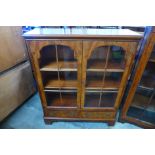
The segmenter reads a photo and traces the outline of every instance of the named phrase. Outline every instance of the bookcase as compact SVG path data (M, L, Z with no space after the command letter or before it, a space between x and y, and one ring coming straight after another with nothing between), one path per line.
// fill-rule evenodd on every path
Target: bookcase
M110 30L94 29L69 28L65 29L61 28L38 28L24 34L29 51L29 53L34 70L40 96L44 113L44 119L46 123L50 123L53 121L60 120L95 121L100 121L107 122L111 125L113 125L116 119L116 115L121 101L134 59L138 44L143 35L129 30L114 29Z
M144 43L144 48L141 55L140 59L138 63L135 71L135 75L131 84L127 98L126 98L124 106L122 110L121 119L123 121L127 121L138 125L145 128L155 128L155 29L153 26L152 28L148 28L148 34L149 32L145 45Z

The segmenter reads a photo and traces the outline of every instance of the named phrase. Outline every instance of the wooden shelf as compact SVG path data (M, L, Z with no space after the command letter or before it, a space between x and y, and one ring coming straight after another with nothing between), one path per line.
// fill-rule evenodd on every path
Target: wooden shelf
M47 97L48 106L55 107L70 107L68 108L73 107L77 107L77 100L76 96L71 95L67 94L62 94L62 103L60 97L61 96L58 96L54 95L56 96L51 96Z
M145 108L148 102L149 98L143 95L137 94L136 93L132 102L132 105L131 106L136 108L145 110ZM153 99L153 100L147 109L147 111L155 112L155 99Z
M102 89L104 90L98 89L96 90L92 89L94 90L86 89L86 91L84 92L89 93L102 93L100 92L105 93L117 93L118 92L118 88L117 90L112 90L104 89L106 90Z
M77 90L75 89L60 89L62 90L56 89L44 89L44 92L55 92L53 93L57 92L68 93L74 93L72 92L77 93Z
M101 72L105 72L103 71L112 72L124 72L124 65L123 65L120 63L112 62L108 62L108 65L106 69L105 68L105 62L101 60L92 60L87 66L87 71L91 71L94 72L92 71L96 72L94 71Z
M109 89L110 91L110 89L115 90L119 89L120 83L120 81L108 80L105 81L104 85L102 84L103 82L98 80L94 81L96 80L90 80L92 81L87 81L86 85L86 89L103 89L101 88L105 89Z
M58 65L57 62L55 61L56 62L51 62L43 66L40 70L41 71L58 71L58 67L59 65L59 71L77 71L77 62L75 61L65 61L67 62L63 61L59 61Z
M75 80L60 80L52 79L48 79L48 80L45 84L45 88L49 89L52 88L50 89L55 88L62 88L73 89L77 89L77 81Z

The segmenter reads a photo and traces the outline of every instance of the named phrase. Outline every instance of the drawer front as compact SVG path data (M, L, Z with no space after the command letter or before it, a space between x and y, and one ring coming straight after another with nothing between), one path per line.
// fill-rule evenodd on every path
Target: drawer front
M0 27L0 48L0 59L1 57L0 64L0 72L1 72L12 67L17 64L27 59L26 48L24 40L22 36L22 27L14 26L9 27L9 26Z
M75 111L77 110L73 111L57 110L58 111L47 110L48 112L46 117L51 117L55 118L54 117L62 119L60 118L65 118L80 119L78 120L82 119L86 120L89 119L87 120L91 119L94 120L92 119L97 120L107 120L114 119L115 117L115 112L93 112L87 111L89 112L83 111Z
M30 65L29 62L27 62L23 64L6 73L1 75L0 78L0 121L1 121L7 116L20 105L29 97L33 94L35 90L33 78Z

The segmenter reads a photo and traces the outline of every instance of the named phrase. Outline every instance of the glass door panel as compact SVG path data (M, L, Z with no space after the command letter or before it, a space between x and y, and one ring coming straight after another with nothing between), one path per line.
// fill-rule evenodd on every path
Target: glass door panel
M115 102L117 95L117 91L107 91L99 92L95 91L97 92L93 91L86 91L85 103L84 107L95 108L105 108L114 107Z
M86 89L101 89L103 85L103 72L87 72L86 79Z
M70 48L66 46L58 45L57 46L57 51L58 61L59 67L59 71L77 71L77 59L75 57L75 52Z
M154 92L155 90L144 90L144 88L139 88L139 90L137 90L135 95L132 101L131 107L129 109L127 113L127 116L132 117L138 119L142 121L146 121L150 123L155 122L155 92Z
M127 112L127 116L134 118L147 123L154 124L155 126L155 65L154 56L155 46L150 57L148 61L144 71L142 77L136 90L135 94L133 98L130 106Z
M72 89L77 89L78 84L77 77L77 72L66 71L64 72L59 72L59 82L61 86L61 88Z
M123 73L121 72L105 72L104 84L104 88L113 89L111 90L117 89L118 91L121 82L122 76Z
M106 47L102 46L102 47L95 48L90 57L87 61L87 71L104 71L105 68L107 55L108 51L108 47Z
M40 52L40 57L39 61L40 69L42 77L45 95L46 96L47 104L48 107L61 108L72 108L77 107L77 93L79 88L78 83L77 74L78 76L78 65L77 60L75 57L75 51L72 50L69 46L61 45L50 45L42 48Z
M67 72L59 72L59 74L58 76L58 72L52 71L54 72L48 72L44 71L43 73L42 71L42 75L43 83L45 88L60 88L73 89L77 89L78 84L77 81L77 72L73 72L67 71L69 72L65 71Z
M125 50L124 52L123 48L116 46L112 46L110 51L109 54L107 69L111 69L116 72L123 72L125 68Z
M42 76L42 77L44 88L46 88L50 89L51 87L51 89L60 88L60 84L58 76L58 72L54 71L50 72L43 71L41 72Z
M101 46L96 48L92 51L90 56L87 61L86 75L85 96L84 108L103 108L114 107L114 106L118 92L120 85L122 77L125 67L125 54L124 50L120 47L114 46Z
M40 57L39 62L41 72L42 71L46 71L50 70L54 71L52 70L56 71L58 70L57 66L56 55L56 49L54 45L48 45L50 46L46 46L41 49L40 53Z
M155 62L149 61L146 67L141 80L140 82L140 86L151 88L154 88L155 84L155 68L154 70L155 66Z
M60 107L62 108L71 107L69 108L74 107L72 108L77 107L77 91L75 90L70 91L66 90L60 90L62 91L56 90L50 91L46 90L45 93L47 99L47 103L49 107Z
M96 107L94 108L98 107L99 107L100 93L101 92L87 91L85 93L85 102L84 107L91 107L89 108L93 107L91 108Z
M74 53L75 53L71 48L67 46L57 45L51 45L43 47L41 51L40 52L41 56L40 63L40 67L42 71L57 71L59 66L59 71L77 71L77 60L75 58Z
M151 56L149 60L149 61L154 62L155 62L155 48L154 48L151 54Z

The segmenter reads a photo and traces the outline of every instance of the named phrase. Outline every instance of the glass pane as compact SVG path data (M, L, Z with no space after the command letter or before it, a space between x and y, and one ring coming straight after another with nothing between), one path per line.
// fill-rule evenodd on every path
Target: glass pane
M119 88L123 73L119 72L87 72L86 81L86 89L103 89L101 88L106 89L117 89Z
M71 89L69 88L73 89L77 88L77 72L66 71L64 72L59 72L59 76L60 78L59 83L60 81L61 88L66 88Z
M117 71L123 71L125 67L125 50L124 52L123 48L116 46L111 46L109 54L109 58L107 68L110 69L115 69Z
M99 107L100 93L101 92L86 92L85 99L85 103L84 107Z
M57 69L56 56L56 50L55 45L51 45L43 47L41 51L40 52L40 59L39 61L41 70L43 68L49 69L47 68L50 68Z
M118 92L104 92L101 97L102 97L101 100L100 107L108 107L106 108L110 107L114 107L115 101L116 101L117 93Z
M77 61L75 58L75 54L74 52L70 47L61 45L51 45L49 46L43 47L41 51L40 52L40 58L39 62L41 74L42 76L44 89L47 102L48 106L57 107L70 107L77 107L77 79Z
M141 119L147 122L153 123L154 125L155 121L155 95L153 95L153 96L148 104L148 105L145 110L143 114Z
M121 72L105 72L104 87L110 89L119 89L120 83L122 78L122 74L124 73Z
M42 76L44 85L47 89L47 87L50 88L70 88L68 89L73 88L77 88L77 72L58 72L60 73L56 72L42 72Z
M114 107L114 106L116 99L118 90L120 86L120 84L124 70L125 64L125 54L124 50L120 47L114 46L102 46L94 49L91 54L88 60L87 61L86 84L85 104L84 107L87 108L92 108L90 107L99 108L103 108Z
M65 90L62 91L58 90L57 91L53 92L55 91L51 92L46 92L45 95L46 93L47 102L48 106L59 107L77 107L77 92L74 90L71 91Z
M47 46L43 47L41 51L40 52L40 58L41 56L39 63L40 61L40 66L41 70L46 71L50 70L54 70L57 71L59 67L60 72L61 71L69 71L67 70L73 71L77 71L77 60L75 59L74 52L70 47L59 45L49 45L51 46Z
M43 84L45 88L59 88L60 87L60 83L58 79L58 72L54 71L53 72L49 72L43 71L45 72L41 72L43 81Z
M140 85L144 87L154 88L155 86L155 63L153 62L148 62L147 66L146 67L141 80Z
M143 109L147 106L147 102L148 103L150 98L152 94L152 90L148 90L141 87L138 87L138 88L132 101L132 106L135 107L142 109Z
M119 87L122 76L124 70L125 64L125 53L121 47L113 46L102 46L96 48L92 51L91 55L87 61L87 65L86 82L86 88L93 89L101 89L102 87L113 88L115 89Z
M75 55L73 54L75 54L73 50L69 47L60 45L57 45L57 51L59 66L59 70L62 71L66 71L66 69L71 71L77 71L77 60L75 59Z
M114 107L115 101L117 96L117 92L113 92L109 91L110 92L106 91L108 92L98 92L88 91L87 90L85 99L85 103L84 107L90 107L101 108L105 107L106 108L110 107Z
M100 46L102 47L95 48L87 62L87 70L90 71L102 70L106 68L109 69L113 69L117 71L122 71L125 67L125 54L124 50L120 47L116 46ZM108 61L106 65L106 60Z
M87 88L92 89L101 89L103 85L103 74L105 73L101 72L87 72L86 79L86 90Z
M101 70L105 68L106 61L108 49L108 47L97 47L99 48L95 48L95 49L92 53L90 57L87 62L87 70L90 71L95 71L100 69Z
M151 100L151 96L141 96L135 95L134 100L131 107L129 109L127 113L128 116L138 119L142 121L145 121L149 123L155 123L155 98L154 96L151 102L150 98ZM140 102L141 101L143 102Z
M133 99L131 103L131 105L128 110L127 115L128 116L132 117L145 122L155 124L155 68L154 53L154 49L147 64L141 79L141 81L140 81Z
M150 60L150 61L155 62L155 46L154 48L151 55Z

